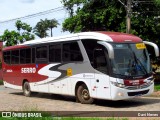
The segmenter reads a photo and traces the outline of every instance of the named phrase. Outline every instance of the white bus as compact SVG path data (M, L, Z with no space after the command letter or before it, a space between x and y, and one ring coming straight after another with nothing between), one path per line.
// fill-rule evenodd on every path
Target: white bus
M112 100L119 100L132 98L136 96L140 96L147 95L151 94L154 90L154 79L152 74L152 70L149 56L145 44L149 45L153 47L155 51L155 54L158 58L159 54L159 50L156 44L150 42L142 41L139 37L132 35L123 33L113 32L84 32L80 33L74 34L61 37L53 37L36 40L28 41L23 44L10 47L3 48L3 62L2 60L4 86L6 87L23 90L25 96L30 96L34 92L50 93L66 95L75 96L77 102L86 103L92 103L94 98Z

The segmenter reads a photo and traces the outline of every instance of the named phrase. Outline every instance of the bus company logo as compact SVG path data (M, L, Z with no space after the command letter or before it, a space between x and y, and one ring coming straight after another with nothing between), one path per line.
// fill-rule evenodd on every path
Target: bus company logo
M12 116L11 112L2 112L2 117L11 117Z
M21 68L21 73L36 73L36 68L34 66L33 68L31 67L29 68Z
M135 85L139 85L139 80L135 80L133 81L129 81L130 84Z
M8 70L5 71L9 73L13 72L13 70L12 69L8 69Z

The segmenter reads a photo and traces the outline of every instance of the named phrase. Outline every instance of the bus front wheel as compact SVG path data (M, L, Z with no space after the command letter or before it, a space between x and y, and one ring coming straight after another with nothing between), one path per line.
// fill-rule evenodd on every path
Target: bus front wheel
M89 104L93 103L93 98L90 97L89 91L86 85L84 84L83 84L79 86L77 90L77 97L79 101L83 104Z
M23 92L26 97L30 97L31 95L31 91L30 87L29 82L25 82L23 85Z

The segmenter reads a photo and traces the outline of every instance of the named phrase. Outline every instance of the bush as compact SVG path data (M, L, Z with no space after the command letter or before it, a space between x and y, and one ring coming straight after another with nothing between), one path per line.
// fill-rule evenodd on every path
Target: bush
M0 85L3 85L3 81L1 79L0 81Z
M160 91L160 84L155 84L154 88L156 92L157 91Z

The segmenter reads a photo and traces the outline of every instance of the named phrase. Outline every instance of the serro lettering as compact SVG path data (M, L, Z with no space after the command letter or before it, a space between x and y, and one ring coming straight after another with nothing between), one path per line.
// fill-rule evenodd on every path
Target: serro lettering
M32 68L21 68L21 73L35 73L36 72L36 68L34 67Z

